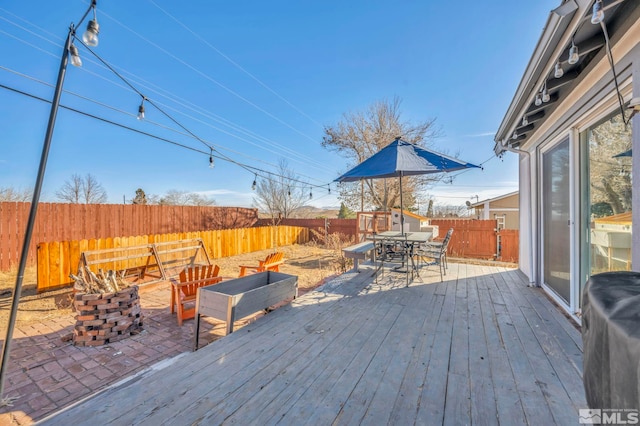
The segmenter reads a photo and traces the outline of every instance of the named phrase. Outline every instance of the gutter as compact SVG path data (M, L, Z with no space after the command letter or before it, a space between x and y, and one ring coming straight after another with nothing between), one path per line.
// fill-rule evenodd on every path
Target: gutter
M534 269L533 242L533 231L532 226L528 226L528 233L529 241L532 246L529 252L529 267L530 265L529 282L528 287L537 287L534 276L535 267ZM531 160L531 152L513 148L506 143L501 143L502 152L505 151L513 152L513 153L526 155L529 159L530 173L532 169ZM534 186L531 179L529 179L530 192L529 207L530 220L533 220L533 203L532 203L534 191Z

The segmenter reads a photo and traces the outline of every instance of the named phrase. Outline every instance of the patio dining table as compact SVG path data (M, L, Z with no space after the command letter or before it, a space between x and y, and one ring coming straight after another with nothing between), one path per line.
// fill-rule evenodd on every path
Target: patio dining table
M405 260L403 259L401 266L394 268L396 271L409 273L410 272L409 268L419 276L418 268L413 255L415 252L416 247L431 240L433 235L433 232L412 232L387 231L375 234L374 234L367 237L368 240L374 241L376 248L375 253L384 253L383 245L389 243L404 243L406 250L406 256L407 268L402 270ZM384 257L381 262L384 263ZM380 246L380 251L377 250Z

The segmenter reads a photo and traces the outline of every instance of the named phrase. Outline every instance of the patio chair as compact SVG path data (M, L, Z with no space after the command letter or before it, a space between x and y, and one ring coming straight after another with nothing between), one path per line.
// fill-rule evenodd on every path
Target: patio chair
M195 304L198 288L218 283L222 281L222 277L218 276L220 269L218 265L195 265L186 268L180 272L178 281L174 278L171 279L171 313L176 312L177 316L178 325L182 326L183 320L195 317ZM194 304L187 309L186 304Z
M451 235L454 229L450 229L444 239L440 244L426 243L420 246L415 253L419 267L438 265L441 278L441 282L443 282L443 276L446 275L446 270L445 266L446 262L446 254Z
M454 231L454 228L450 228L445 235L444 239L441 241L431 241L424 244L432 249L430 251L437 251L444 245L448 246L449 242ZM445 268L445 276L446 274L446 270L448 267L447 256L446 249L445 251L443 259L443 264Z
M254 273L269 271L279 272L279 266L285 262L284 253L280 252L275 252L266 256L265 260L259 261L259 265L255 266L240 265L240 272L239 277L242 277L246 275L248 271L252 271Z

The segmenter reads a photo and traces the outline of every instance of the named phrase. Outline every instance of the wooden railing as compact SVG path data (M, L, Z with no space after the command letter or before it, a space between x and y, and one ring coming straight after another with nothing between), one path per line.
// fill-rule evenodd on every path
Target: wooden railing
M275 227L260 227L210 231L205 231L108 238L50 242L38 244L37 249L38 282L37 287L39 292L50 290L72 284L69 273L76 273L80 258L82 251L121 248L164 242L201 238L211 259L231 256L240 254L294 244L301 244L309 241L309 229L304 227L278 226Z

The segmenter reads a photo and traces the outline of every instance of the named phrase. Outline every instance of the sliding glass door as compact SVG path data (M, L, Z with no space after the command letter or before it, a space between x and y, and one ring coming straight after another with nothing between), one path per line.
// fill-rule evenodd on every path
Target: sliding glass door
M598 273L631 269L632 243L632 176L631 172L632 154L632 126L626 125L621 114L616 112L590 127L581 136L582 168L582 179L581 192L582 196L581 269L580 292L581 296L587 280L590 276Z
M543 275L544 283L565 302L567 306L571 306L571 230L570 226L571 214L571 179L570 144L568 138L542 153L542 220L543 242L542 246L543 256Z

